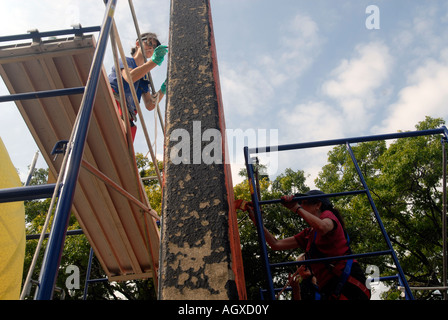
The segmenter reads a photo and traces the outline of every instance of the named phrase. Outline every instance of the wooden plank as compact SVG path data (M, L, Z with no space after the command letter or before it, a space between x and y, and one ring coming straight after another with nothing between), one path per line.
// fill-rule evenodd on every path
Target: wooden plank
M127 144L125 127L118 115L106 73L103 68L101 75L85 149L83 159L135 198L142 202L148 209L144 210L95 176L85 169L81 169L74 198L73 211L95 252L109 279L138 279L156 276L158 267L160 234L154 218L148 214L150 206L142 187L135 161L133 146ZM53 41L36 46L24 45L14 48L0 48L0 72L10 93L19 93L84 86L87 81L95 44L93 37L89 36L82 39L64 39L59 42ZM61 167L62 155L54 162L50 152L58 140L68 140L81 103L81 95L29 100L16 102L21 113L48 165L52 175L57 176Z

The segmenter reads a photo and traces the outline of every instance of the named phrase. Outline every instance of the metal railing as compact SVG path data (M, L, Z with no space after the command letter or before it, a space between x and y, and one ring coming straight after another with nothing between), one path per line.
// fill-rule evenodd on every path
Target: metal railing
M391 255L398 272L397 276L399 280L400 286L404 291L406 295L406 299L413 300L414 298L399 261L382 221L352 150L350 144L371 141L395 139L439 134L443 134L443 157L444 169L446 166L446 154L444 146L448 136L448 131L446 127L437 129L396 133L390 134L378 135L330 140L313 142L252 148L245 147L244 150L247 173L250 185L251 195L255 211L256 224L259 244L265 273L267 287L266 291L270 299L275 300L275 290L273 282L272 270L279 267L317 263L355 258L384 255ZM334 257L270 264L263 228L263 223L260 206L281 202L280 199L262 201L260 198L253 167L255 161L251 156L255 154L303 149L328 146L341 145L345 144L347 149L364 189L362 190L350 191L328 194L324 197L335 197L347 195L366 194L372 208L380 229L388 247L388 250ZM446 189L444 185L443 192L443 232L442 237L443 243L446 244ZM446 247L444 245L443 254L444 267L443 276L443 287L447 287L446 272ZM309 196L295 197L294 200L300 200L319 197L323 195ZM446 170L444 170L443 184L446 184Z

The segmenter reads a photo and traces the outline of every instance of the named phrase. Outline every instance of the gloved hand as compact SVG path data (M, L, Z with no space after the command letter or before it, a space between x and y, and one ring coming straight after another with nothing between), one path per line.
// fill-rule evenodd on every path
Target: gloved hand
M162 94L164 94L165 96L166 92L166 79L161 86L160 90Z
M154 52L151 58L151 60L155 63L160 66L162 63L166 54L168 51L167 46L161 45L154 49Z

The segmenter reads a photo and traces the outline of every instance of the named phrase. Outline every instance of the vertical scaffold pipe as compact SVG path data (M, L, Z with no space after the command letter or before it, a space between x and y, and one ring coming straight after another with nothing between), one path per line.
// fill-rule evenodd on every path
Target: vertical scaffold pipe
M161 251L159 285L159 298L163 300L204 299L225 300L246 298L241 250L235 212L230 164L226 161L227 151L224 114L221 96L214 38L209 0L171 0L171 10L166 121L163 200L162 207Z
M448 266L447 255L447 190L446 186L447 182L447 163L446 148L447 138L448 137L444 136L441 141L442 145L442 169L443 173L442 182L442 194L443 198L442 205L443 205L442 212L442 244L443 255L442 253L443 261L442 282L444 287L448 286L447 279L447 270ZM448 300L448 292L444 290L443 295L444 300Z
M366 191L367 196L375 216L384 238L391 252L391 255L398 272L400 281L405 288L406 298L410 300L414 300L414 298L407 281L403 270L400 264L397 256L390 239L385 229L384 225L374 202L367 184L353 152L353 150L348 142L346 144L346 148L350 156L363 186Z
M251 159L248 149L248 147L244 147L244 153L246 166L249 182L249 187L251 194L252 199L254 206L256 218L256 224L258 239L260 250L261 259L264 268L266 280L268 296L269 300L275 300L275 295L272 276L271 267L269 260L264 230L260 208L259 201L261 201L259 194L258 186L256 185L255 180L252 163L253 159Z
M75 123L73 138L71 144L67 149L68 155L66 170L59 174L63 174L62 187L60 191L59 200L55 211L53 224L45 253L40 275L39 280L39 284L35 296L36 300L48 300L52 298L55 283L57 276L70 214L84 148L97 89L100 72L101 70L113 17L116 5L116 0L109 0L106 7L106 12L102 25L97 47L94 54L93 61L85 91L82 101L77 121Z

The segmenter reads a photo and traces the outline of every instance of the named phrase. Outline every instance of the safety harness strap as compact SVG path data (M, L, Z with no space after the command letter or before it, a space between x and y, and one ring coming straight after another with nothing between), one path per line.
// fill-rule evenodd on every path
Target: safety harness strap
M341 294L343 288L348 279L353 277L350 276L353 263L353 259L349 259L346 263L345 267L341 275L338 283L332 295L334 297L339 297ZM350 239L348 234L344 229L344 233L346 238L348 248L348 252L346 253L350 254L351 252L350 243ZM315 249L319 252L317 248L315 247L315 243L317 235L317 234L316 230L314 233L313 242Z
M351 272L351 268L353 263L353 259L349 259L351 260L347 260L346 265L340 277L339 283L338 284L335 289L334 294L334 295L339 296L346 282L349 277Z

